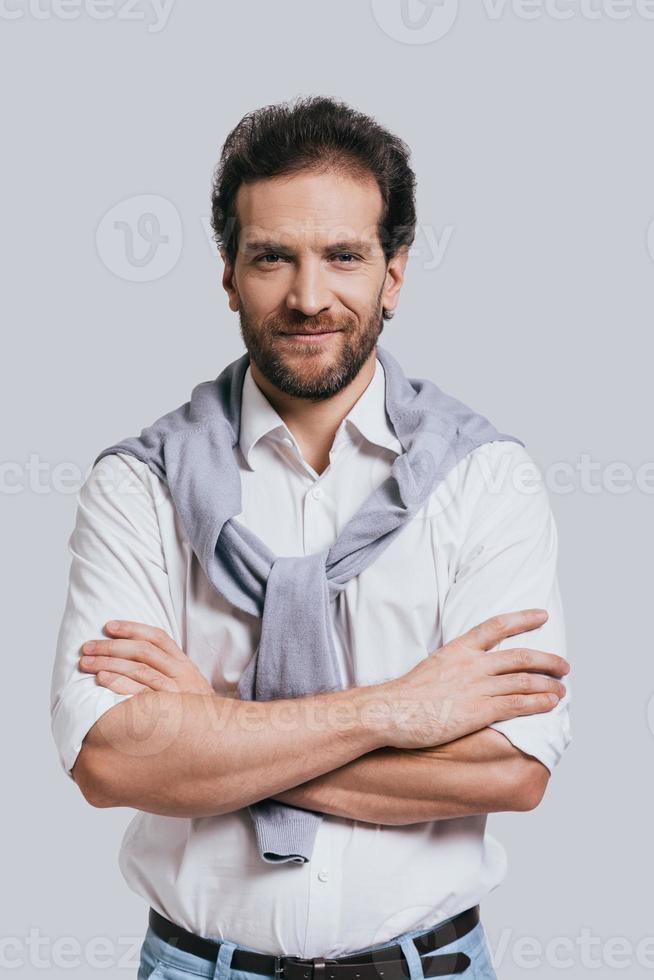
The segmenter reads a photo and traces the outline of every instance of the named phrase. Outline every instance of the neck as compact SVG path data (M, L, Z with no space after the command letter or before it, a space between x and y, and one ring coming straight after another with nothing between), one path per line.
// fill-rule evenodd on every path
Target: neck
M329 398L316 401L287 394L276 387L260 372L254 362L250 361L251 374L253 379L296 438L305 459L320 474L329 466L329 454L338 427L368 386L374 375L376 367L376 349L373 350L360 371L348 385Z

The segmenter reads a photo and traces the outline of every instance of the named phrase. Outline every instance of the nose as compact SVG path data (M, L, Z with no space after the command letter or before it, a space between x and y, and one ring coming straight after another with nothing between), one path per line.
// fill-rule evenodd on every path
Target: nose
M316 316L324 310L328 310L332 303L332 297L318 262L299 263L285 301L289 309L296 310L308 316Z

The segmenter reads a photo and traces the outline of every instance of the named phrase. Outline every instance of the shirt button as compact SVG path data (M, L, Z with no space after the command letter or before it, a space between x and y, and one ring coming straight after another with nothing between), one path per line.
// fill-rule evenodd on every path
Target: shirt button
M292 446L293 442L291 438L289 437L284 437L283 439L283 443L288 446Z
M320 881L324 882L328 880L328 872L325 870L321 870L318 874L317 876Z
M321 487L317 487L312 490L312 497L317 500L321 499L323 495L323 491Z

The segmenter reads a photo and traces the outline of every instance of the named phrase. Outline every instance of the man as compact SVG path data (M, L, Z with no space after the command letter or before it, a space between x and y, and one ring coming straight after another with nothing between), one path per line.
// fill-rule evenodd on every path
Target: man
M138 979L187 974L226 978L234 971L293 980L370 980L443 975L494 976L478 904L506 875L504 848L485 831L487 813L537 807L552 771L570 742L562 609L556 576L557 535L544 486L523 476L534 464L521 442L496 437L464 454L376 559L346 583L330 607L332 636L342 683L337 691L284 699L243 701L236 689L261 640L261 620L221 596L188 540L171 483L130 452L110 451L96 462L80 492L67 602L59 635L52 684L52 728L64 769L93 806L129 806L138 810L123 839L119 860L127 884L151 906ZM223 285L239 322L249 362L239 395L240 425L233 453L239 472L242 506L237 519L276 555L307 556L329 548L405 451L384 407L389 380L379 358L378 337L397 305L415 225L414 180L405 144L373 120L332 99L316 97L259 110L244 117L225 142L212 193L213 225L224 263ZM261 859L247 807L265 799L322 815L310 859L296 864Z

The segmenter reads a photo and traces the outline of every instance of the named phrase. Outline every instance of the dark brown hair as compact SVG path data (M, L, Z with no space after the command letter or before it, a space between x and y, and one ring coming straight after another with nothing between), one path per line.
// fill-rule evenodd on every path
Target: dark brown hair
M265 106L245 115L227 137L213 176L211 206L211 222L216 244L224 249L230 262L234 264L238 247L239 226L235 206L235 198L241 184L261 179L290 174L303 170L323 171L333 169L355 177L372 176L378 184L384 202L378 229L379 240L387 263L403 245L410 246L415 238L415 176L409 165L410 151L406 143L383 127L372 118L333 98L324 96L305 96L292 101ZM384 310L384 319L390 319L393 314Z

